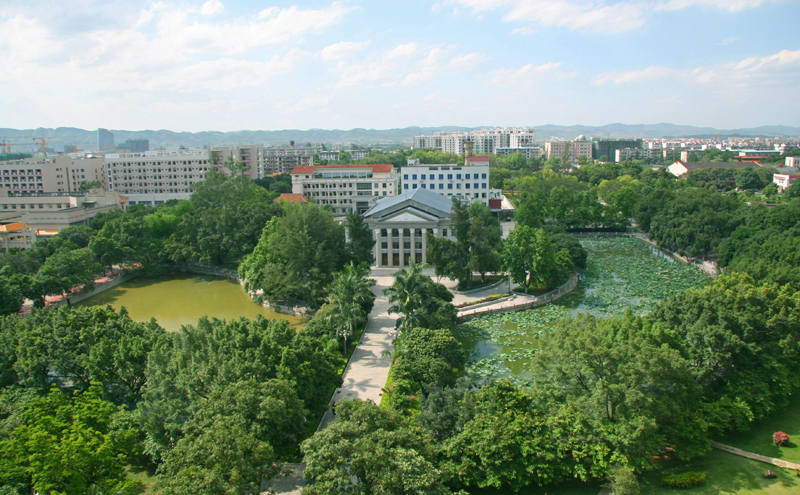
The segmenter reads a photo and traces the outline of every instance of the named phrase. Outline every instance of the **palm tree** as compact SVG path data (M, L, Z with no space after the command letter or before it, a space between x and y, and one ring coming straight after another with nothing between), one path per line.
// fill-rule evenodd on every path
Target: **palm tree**
M396 328L403 330L416 326L419 322L416 312L424 304L424 297L428 290L430 283L430 278L422 274L422 270L428 266L423 263L417 264L412 261L407 269L403 267L395 273L395 281L392 286L384 290L384 295L389 296L388 301L391 305L388 313L401 313L396 323Z
M364 321L366 316L363 306L374 301L374 296L369 288L374 285L375 281L368 278L369 270L365 263L355 266L352 262L345 266L341 272L337 272L334 276L334 280L329 288L329 296L331 311L327 313L325 317L328 323L336 327L337 336L341 336L344 341L344 354L346 357L346 341L358 325Z
M347 357L346 346L347 339L353 332L358 324L363 321L364 317L363 311L360 305L355 302L345 302L339 301L333 305L332 310L325 315L326 321L336 327L337 336L343 337L344 354L345 358Z

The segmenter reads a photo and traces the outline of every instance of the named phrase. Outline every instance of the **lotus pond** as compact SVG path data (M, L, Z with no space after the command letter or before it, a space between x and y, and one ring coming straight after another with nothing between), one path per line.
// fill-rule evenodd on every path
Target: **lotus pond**
M580 282L573 292L554 303L526 311L499 314L472 320L459 326L458 336L463 345L470 350L472 359L471 372L481 376L506 376L525 382L529 376L527 366L531 357L538 347L538 338L551 327L556 320L583 312L587 312L603 318L622 315L627 308L640 315L648 313L655 304L683 290L702 287L712 283L711 277L694 268L677 262L669 256L633 238L597 238L579 239L588 253L587 268L580 273Z

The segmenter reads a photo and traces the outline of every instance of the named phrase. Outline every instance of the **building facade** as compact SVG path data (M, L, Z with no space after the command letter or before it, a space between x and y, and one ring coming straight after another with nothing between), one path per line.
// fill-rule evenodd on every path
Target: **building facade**
M554 158L572 163L577 163L578 158L582 157L592 158L592 153L593 147L591 141L578 139L574 141L549 141L545 142L545 154L547 159Z
M363 213L370 208L370 203L380 198L397 196L399 177L392 164L380 164L378 165L353 165L297 166L291 172L293 194L302 194L318 204L329 206L335 215L353 212Z
M115 152L116 148L114 139L114 135L106 129L102 128L98 128L97 133L97 143L98 147L97 151L101 153L110 152Z
M38 157L0 162L0 188L6 188L12 193L20 193L24 194L52 192L59 193L77 192L83 182L98 182L105 188L105 176L102 158L76 158L65 155L54 157Z
M616 140L608 139L594 139L592 142L592 158L597 160L604 156L611 160L615 158L616 152L618 150L629 148L630 149L639 149L643 147L643 139L620 139Z
M426 234L430 233L437 237L453 237L450 227L452 200L427 189L417 188L391 198L382 198L364 214L365 223L373 230L373 235L376 242L373 253L376 267L397 267L408 266L410 261L421 263L427 262L426 255L427 245Z
M489 169L488 160L479 160L476 165L462 166L454 164L448 164L426 165L420 164L418 159L408 159L408 167L401 167L400 172L403 193L419 189L428 189L444 196L455 197L471 201L480 201L487 205L490 199L496 199L497 190L492 190L489 186ZM489 157L474 157L473 159L480 159Z
M415 148L433 148L443 152L460 155L464 153L464 142L469 141L474 143L473 151L477 154L494 154L497 148L520 148L533 147L535 143L535 129L526 127L516 128L503 127L470 131L442 132L437 132L432 136L415 136L414 141Z
M163 195L173 194L190 195L192 185L204 180L209 169L216 166L211 163L209 152L201 150L183 150L174 152L160 151L151 151L143 153L108 154L104 156L108 190L127 195L161 195L169 200L182 196L168 197Z
M527 159L536 157L540 157L543 155L543 151L541 147L535 146L529 147L518 147L514 148L510 147L500 147L495 149L495 154L505 156L513 154L520 154L524 155Z

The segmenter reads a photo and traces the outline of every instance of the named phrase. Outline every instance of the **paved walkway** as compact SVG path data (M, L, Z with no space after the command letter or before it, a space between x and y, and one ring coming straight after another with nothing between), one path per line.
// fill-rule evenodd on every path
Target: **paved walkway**
M788 469L800 470L800 464L793 463L782 460L749 452L730 446L711 441L710 445L714 448L754 460L774 465Z

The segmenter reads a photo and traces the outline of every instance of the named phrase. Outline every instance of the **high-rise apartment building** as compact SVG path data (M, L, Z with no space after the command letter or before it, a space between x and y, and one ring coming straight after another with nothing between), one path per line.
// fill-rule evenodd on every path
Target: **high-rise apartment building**
M118 150L126 150L132 153L140 153L150 151L149 140L147 139L129 139L122 143L116 146Z
M643 148L643 139L621 139L617 140L605 139L595 139L592 143L592 158L599 159L604 156L611 160L615 159L616 151L628 148L635 149L639 149Z
M114 140L114 135L106 129L98 128L97 132L97 136L98 150L100 153L111 152L115 152L116 148Z
M519 128L515 127L510 128L504 127L500 128L484 129L472 131L437 132L432 136L418 136L414 138L415 147L422 148L435 148L445 153L464 154L464 142L469 141L474 143L474 154L494 154L498 148L525 148L535 146L535 129L526 127Z
M576 163L579 157L583 156L588 158L592 158L592 142L581 138L574 141L547 141L545 144L545 155L548 159L553 157L560 160L565 160L571 163Z

